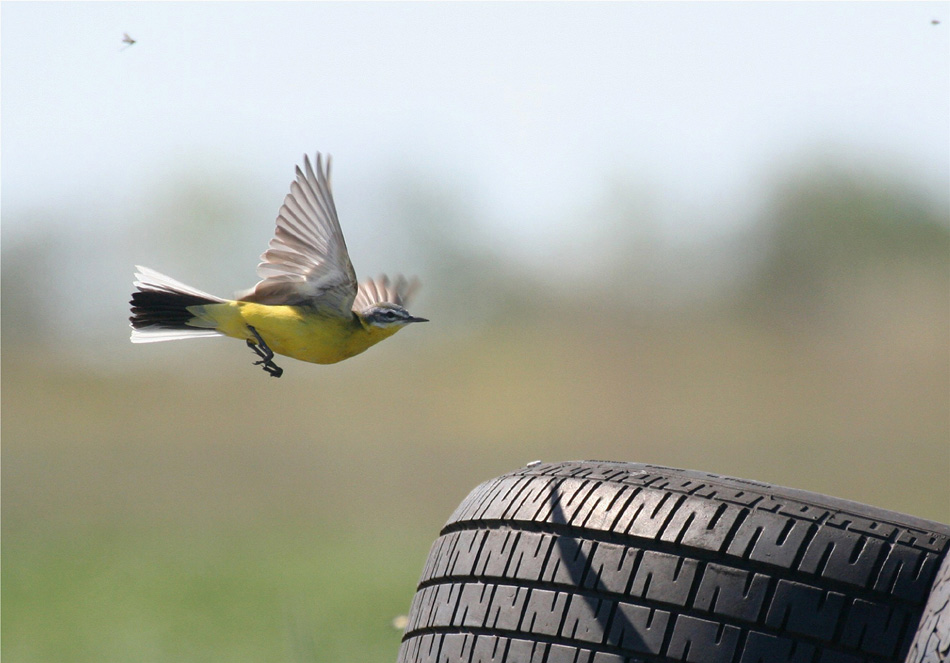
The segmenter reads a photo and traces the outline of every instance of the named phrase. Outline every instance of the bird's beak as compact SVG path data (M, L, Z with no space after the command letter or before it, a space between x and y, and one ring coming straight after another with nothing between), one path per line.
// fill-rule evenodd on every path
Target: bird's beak
M429 320L424 318L418 317L410 317L407 321L411 323L422 322L428 322Z

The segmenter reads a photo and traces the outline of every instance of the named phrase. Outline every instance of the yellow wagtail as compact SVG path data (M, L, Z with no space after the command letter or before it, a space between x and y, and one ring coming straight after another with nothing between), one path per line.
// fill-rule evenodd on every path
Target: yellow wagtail
M408 280L400 275L392 282L384 275L358 284L340 227L330 187L330 157L324 172L321 155L317 152L315 172L305 154L303 171L297 166L295 179L277 217L275 234L257 269L261 282L229 301L190 287L150 269L138 266L132 296L131 341L139 343L222 335L245 340L260 358L254 363L276 378L284 371L272 361L275 353L305 361L323 364L336 363L366 350L411 323L428 320L410 315L404 307L419 286L418 279Z

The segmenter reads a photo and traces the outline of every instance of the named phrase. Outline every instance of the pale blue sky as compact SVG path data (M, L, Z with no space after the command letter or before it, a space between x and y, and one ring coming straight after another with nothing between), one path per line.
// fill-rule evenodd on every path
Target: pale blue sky
M752 193L775 164L816 148L847 160L882 162L924 189L945 197L950 174L950 4L944 2L648 3L20 3L2 3L2 189L4 235L25 231L19 224L34 209L102 208L135 217L134 202L195 159L202 167L243 174L278 206L301 154L321 150L334 154L336 196L362 197L359 188L397 167L436 178L448 189L465 191L477 201L474 217L502 236L532 244L548 233L574 233L567 210L584 207L603 194L604 178L619 174L641 179L688 213L731 206ZM122 51L123 31L139 42ZM730 213L709 222L726 223Z

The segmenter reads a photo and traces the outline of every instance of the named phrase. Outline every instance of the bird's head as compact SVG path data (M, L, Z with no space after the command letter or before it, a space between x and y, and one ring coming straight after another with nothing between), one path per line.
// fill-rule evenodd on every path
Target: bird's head
M427 319L413 316L402 306L387 302L375 304L359 313L358 315L363 326L369 330L378 329L386 330L392 333L411 323L422 322L427 322Z

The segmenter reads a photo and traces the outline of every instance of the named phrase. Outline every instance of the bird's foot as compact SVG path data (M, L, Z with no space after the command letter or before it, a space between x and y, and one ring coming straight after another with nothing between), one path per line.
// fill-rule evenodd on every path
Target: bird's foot
M248 328L256 340L256 342L249 339L245 342L261 359L253 363L256 365L261 365L263 369L273 377L280 378L284 370L278 366L272 361L274 354L257 331L253 326L248 325Z

